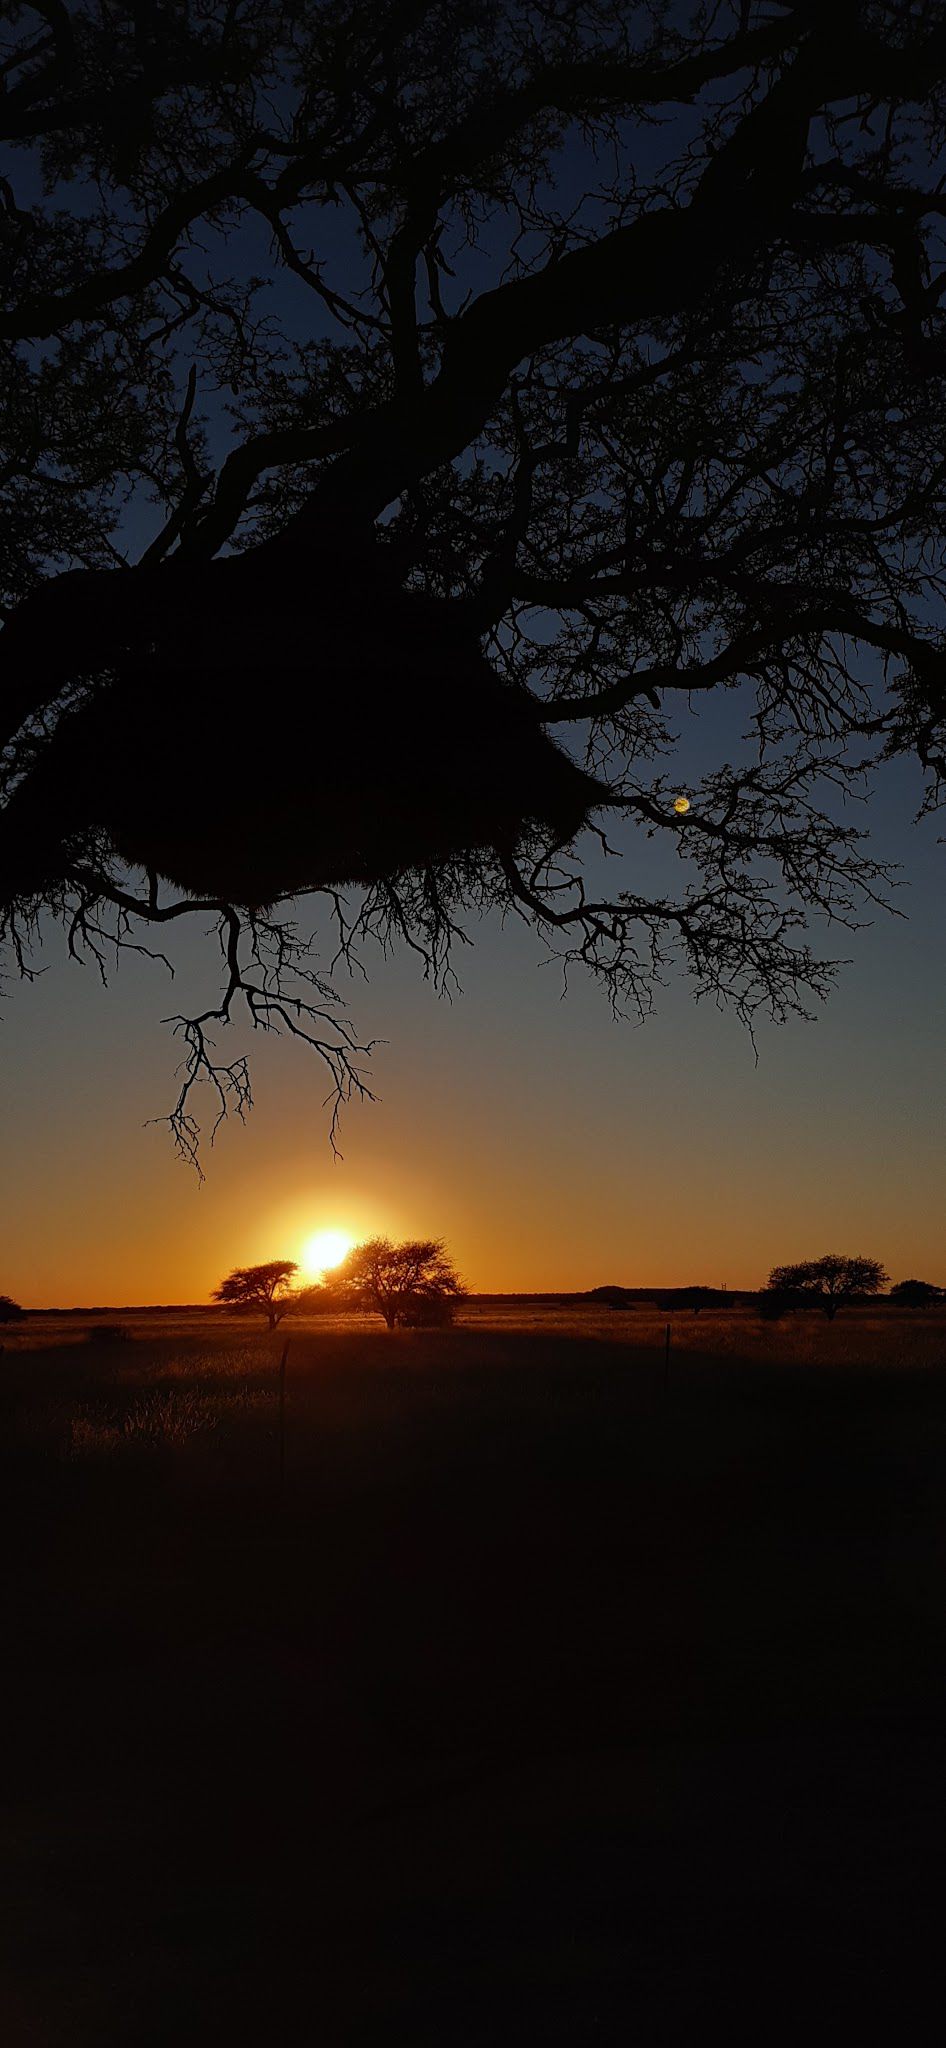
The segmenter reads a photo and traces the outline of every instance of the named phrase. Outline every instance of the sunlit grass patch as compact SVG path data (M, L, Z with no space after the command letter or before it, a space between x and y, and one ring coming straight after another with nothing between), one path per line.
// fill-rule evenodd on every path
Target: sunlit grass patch
M70 1418L68 1448L71 1457L109 1457L124 1450L177 1450L194 1439L214 1440L232 1422L268 1401L267 1391L247 1386L221 1393L203 1389L199 1384L182 1384L178 1387L158 1388L139 1394L124 1411L112 1404L83 1404Z
M191 1382L195 1379L236 1379L257 1380L275 1369L267 1350L258 1342L239 1345L207 1346L196 1349L179 1348L165 1354L152 1348L146 1369L149 1378L174 1379Z

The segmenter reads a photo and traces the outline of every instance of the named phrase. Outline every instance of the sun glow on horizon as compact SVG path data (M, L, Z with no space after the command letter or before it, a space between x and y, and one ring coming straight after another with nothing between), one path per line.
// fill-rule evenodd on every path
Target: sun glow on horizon
M348 1234L335 1230L323 1230L307 1238L302 1250L301 1262L304 1273L314 1277L331 1270L339 1265L355 1242Z

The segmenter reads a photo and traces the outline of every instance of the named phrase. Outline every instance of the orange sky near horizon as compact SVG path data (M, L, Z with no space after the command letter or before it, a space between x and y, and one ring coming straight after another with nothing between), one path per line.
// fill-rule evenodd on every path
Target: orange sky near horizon
M773 1264L835 1249L880 1257L894 1280L915 1275L946 1284L942 1164L946 1134L941 1086L943 992L929 968L946 953L927 925L884 924L857 936L853 962L817 1023L762 1028L758 1067L742 1027L674 986L645 1028L613 1022L599 991L578 979L562 1003L553 976L516 935L490 929L463 966L467 991L452 1004L439 1001L408 960L381 964L352 996L357 1026L382 1038L372 1069L380 1100L348 1109L342 1127L343 1162L332 1163L323 1073L303 1049L269 1038L251 1044L256 1105L245 1127L227 1124L208 1156L205 1187L175 1159L167 1131L144 1121L169 1106L176 1052L158 1020L171 1007L155 966L129 959L110 993L51 946L49 971L5 1005L0 1113L4 1124L0 1288L31 1307L205 1301L232 1266L301 1255L306 1238L329 1228L350 1235L441 1235L473 1291L576 1291L600 1284L760 1286Z

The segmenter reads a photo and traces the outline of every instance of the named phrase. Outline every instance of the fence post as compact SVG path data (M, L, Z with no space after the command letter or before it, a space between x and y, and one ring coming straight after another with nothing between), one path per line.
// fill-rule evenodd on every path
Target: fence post
M290 1339L284 1343L279 1364L278 1395L278 1435L279 1485L280 1493L284 1492L286 1468L286 1370Z

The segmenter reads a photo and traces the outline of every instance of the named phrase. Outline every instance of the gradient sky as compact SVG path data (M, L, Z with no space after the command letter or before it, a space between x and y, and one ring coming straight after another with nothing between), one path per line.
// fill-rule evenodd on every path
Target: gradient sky
M30 1305L204 1300L231 1265L299 1254L305 1238L322 1227L362 1234L444 1234L470 1286L483 1290L579 1289L600 1283L758 1285L774 1262L845 1248L882 1258L894 1279L914 1274L946 1283L942 1064L946 1015L945 857L932 826L910 823L915 782L902 766L882 778L873 812L875 840L910 876L897 901L908 918L883 918L838 947L853 958L817 1022L761 1027L758 1066L742 1026L673 985L645 1027L613 1022L600 990L578 978L560 1002L560 978L522 927L488 922L460 963L465 992L451 1004L437 998L409 958L374 965L369 986L352 984L352 1012L360 1031L382 1037L372 1069L380 1101L346 1111L339 1164L329 1152L323 1074L303 1047L259 1040L252 1049L256 1107L247 1125L221 1130L202 1186L174 1156L167 1130L144 1122L171 1105L175 1051L159 1019L203 989L211 960L195 932L182 947L173 991L158 967L128 957L106 993L92 969L67 962L54 933L43 976L10 992L3 1010L1 1288Z
M602 992L576 975L563 1002L560 975L522 925L489 921L457 963L465 992L451 1004L437 998L411 957L372 961L370 983L350 986L358 1033L385 1039L372 1064L378 1103L352 1106L343 1117L341 1163L331 1158L324 1072L303 1048L272 1039L251 1046L256 1107L247 1125L221 1130L202 1186L176 1157L166 1128L145 1125L172 1105L176 1048L159 1019L213 996L214 949L195 932L178 941L173 988L157 966L126 956L106 992L93 966L70 963L54 930L38 980L9 988L0 1013L1 1289L30 1305L203 1301L231 1265L298 1255L306 1238L322 1228L363 1235L443 1234L470 1287L482 1290L573 1290L601 1283L759 1285L773 1264L838 1248L882 1258L894 1279L915 1275L946 1283L942 1066L946 1017L946 856L932 823L913 825L920 778L901 763L880 777L869 815L877 853L903 863L902 918L878 916L869 930L825 936L820 950L853 958L817 1023L759 1027L757 1064L743 1027L675 984L661 994L657 1015L643 1027L612 1021ZM311 297L285 272L273 287L281 319L300 335L315 331ZM726 756L733 700L706 707L707 748L687 744L683 760ZM228 269L266 267L267 246L257 227L227 246ZM634 139L653 160L680 145L690 115L683 109L674 125ZM572 137L560 169L562 201L588 181L581 147ZM126 534L132 559L155 529L156 513L133 507ZM467 258L456 288L493 282L487 258ZM342 208L329 211L328 230L343 235ZM638 838L636 862L655 857Z

